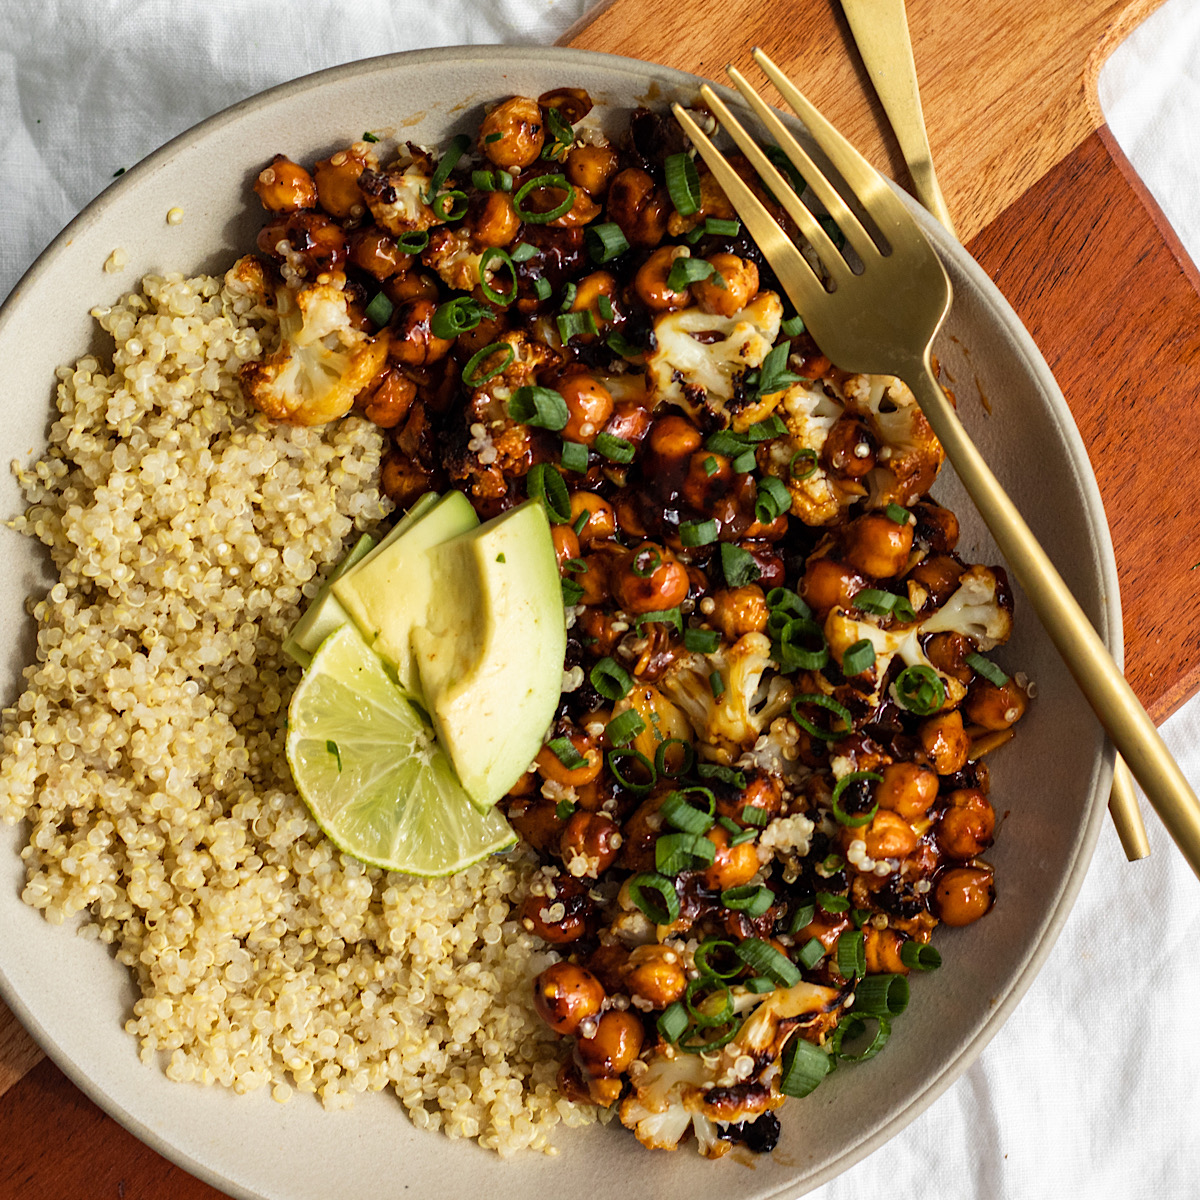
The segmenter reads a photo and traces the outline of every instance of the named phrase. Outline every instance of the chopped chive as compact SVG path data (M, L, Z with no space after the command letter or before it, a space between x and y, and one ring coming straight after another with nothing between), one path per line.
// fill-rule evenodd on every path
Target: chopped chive
M589 676L591 684L599 694L607 700L615 702L625 697L633 689L633 680L626 670L610 656L605 656L594 665Z
M965 662L978 674L997 687L1003 687L1009 682L1009 678L996 664L977 652L971 652L965 656Z
M720 635L717 631L688 628L683 635L684 646L690 651L703 654L710 654L716 651L720 644Z
M715 520L710 519L705 521L683 522L679 525L679 536L683 547L693 548L713 543L718 540L718 528Z
M507 402L507 412L510 418L521 423L554 431L560 430L566 426L571 416L566 401L559 392L553 389L531 385L517 387Z
M585 473L588 468L588 450L586 446L580 443L564 440L560 459L563 469L578 473Z

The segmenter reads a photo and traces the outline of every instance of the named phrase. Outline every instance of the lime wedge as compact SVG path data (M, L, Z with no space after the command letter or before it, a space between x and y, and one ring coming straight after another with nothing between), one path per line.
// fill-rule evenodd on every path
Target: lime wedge
M449 875L515 843L516 835L496 809L482 815L471 803L422 714L394 682L353 625L347 623L321 644L290 703L286 753L298 790L320 827L341 850L373 866L424 876Z

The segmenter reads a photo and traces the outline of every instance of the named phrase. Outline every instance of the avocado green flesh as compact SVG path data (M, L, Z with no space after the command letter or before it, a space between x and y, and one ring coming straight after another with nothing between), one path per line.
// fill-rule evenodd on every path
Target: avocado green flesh
M423 695L440 743L446 750L467 793L480 810L492 806L521 777L539 750L560 698L566 636L560 579L548 521L541 503L530 501L470 532L426 549L429 592L440 602L430 606L424 621L410 630Z
M331 574L283 644L282 649L304 668L308 667L313 655L324 639L351 619L332 593L332 584L365 558L376 546L375 539L365 533Z
M402 531L395 532L360 563L333 583L333 594L357 626L372 649L395 670L398 682L405 691L420 696L420 685L411 643L414 630L425 624L436 586L426 563L426 550L477 527L479 520L465 495L452 490L428 507ZM451 597L450 606L458 602L455 593L445 593Z

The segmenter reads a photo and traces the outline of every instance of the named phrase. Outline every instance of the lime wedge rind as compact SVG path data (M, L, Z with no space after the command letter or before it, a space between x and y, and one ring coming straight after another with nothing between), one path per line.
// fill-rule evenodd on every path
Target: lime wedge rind
M372 866L428 877L452 874L516 843L516 834L496 810L481 814L471 803L442 750L418 712L353 625L347 623L322 642L293 697L289 711L287 757L299 792L323 832L343 851Z

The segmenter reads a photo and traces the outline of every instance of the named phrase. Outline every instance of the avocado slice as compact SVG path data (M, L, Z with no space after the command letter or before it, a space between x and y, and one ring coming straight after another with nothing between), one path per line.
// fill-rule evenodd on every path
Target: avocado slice
M375 538L364 533L348 554L339 563L283 643L282 650L306 669L316 650L325 638L351 619L332 594L332 584L368 555L377 545Z
M426 549L478 527L478 517L465 495L453 490L436 501L403 530L395 532L360 563L333 583L333 594L379 656L394 669L401 688L419 697L420 687L411 645L413 629L425 624L435 587L424 558ZM458 602L453 593L448 593L451 607Z
M422 691L438 737L472 802L483 811L496 803L527 769L541 747L561 695L566 636L561 584L548 520L542 504L531 500L467 533L432 546L424 553L429 576L429 594L438 599L410 633Z

